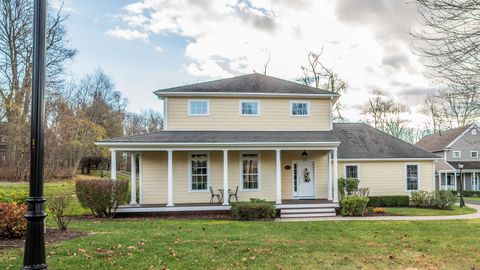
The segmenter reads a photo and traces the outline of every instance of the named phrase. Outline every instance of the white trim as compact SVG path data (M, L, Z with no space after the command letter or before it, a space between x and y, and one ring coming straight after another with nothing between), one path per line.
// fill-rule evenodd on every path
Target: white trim
M111 155L111 162L110 166L111 168L110 177L112 180L116 180L117 176L116 177L117 172L116 167L116 150L114 150L110 149Z
M243 151L239 152L239 171L240 175L239 178L240 182L240 186L239 190L243 192L256 192L261 191L261 173L262 175L261 166L261 152L259 151ZM256 189L244 189L243 186L243 159L242 155L244 155L245 154L254 154L258 155L257 170L258 188Z
M452 151L452 158L459 159L457 158L462 158L462 156L461 151L457 150L456 151ZM455 156L456 153L460 154L458 155L460 156Z
M202 193L206 192L210 192L209 190L209 186L211 186L210 166L210 153L208 152L188 152L188 192L198 193L198 192ZM191 164L192 159L192 155L206 155L207 157L207 186L205 190L193 190L192 187L192 168Z
M333 130L333 97L330 98L329 106L330 122L330 130Z
M275 167L276 175L276 204L278 205L282 203L282 174L281 155L281 151L280 149L276 149L275 151L276 157L275 155L276 161Z
M189 99L188 102L188 116L191 117L202 117L209 116L210 114L210 101L207 99ZM191 111L191 102L206 102L207 104L207 113L205 114L192 114Z
M360 174L360 164L358 163L346 163L345 162L344 167L343 173L344 171L343 177L347 178L347 172L346 167L349 166L356 166L357 168L357 180L360 180L361 179Z
M190 145L199 146L209 145L218 146L222 146L222 147L236 145L241 146L251 146L255 145L260 146L290 146L288 145L297 146L321 146L323 145L335 147L341 143L339 142L219 142L209 143L187 142L172 143L154 142L96 142L95 144L98 146L181 146L185 145L186 146ZM432 159L438 159L436 158L429 158Z
M432 173L433 177L433 185L435 191L436 189L436 173L435 175L436 169L436 161L432 161L432 165L433 169ZM441 182L439 182L439 188L440 190L440 186Z
M225 210L229 210L230 206L217 205L214 205L210 206L178 206L156 207L125 207L121 206L117 208L116 213L142 213L161 212L165 212L188 211L198 211Z
M316 165L314 160L304 160L306 161L300 160L292 160L292 175L291 173L292 179L292 198L297 199L304 199L317 198L317 193L316 176L316 172L315 165ZM299 196L298 193L298 181L297 184L297 191L295 195L294 186L294 180L293 167L296 163L297 165L297 182L298 180L298 163L302 163L303 162L312 162L313 166L313 191L313 196Z
M173 193L174 195L173 188L173 152L172 150L168 150L167 153L167 202L168 200L167 206L170 207L174 206L173 199Z
M136 158L137 154L136 153L132 153L130 154L131 158L131 186L130 184L131 197L130 204L137 204L136 192L137 188L136 175Z
M421 181L420 180L420 165L417 163L405 163L404 166L404 174L405 180L404 178L405 184L405 191L408 192L412 192L421 190L420 185ZM415 190L408 190L408 182L407 177L408 179L407 172L408 174L407 167L408 166L417 166L417 189Z
M478 151L470 151L470 158L475 158L477 159L478 157ZM472 153L476 153L476 157L473 157L472 154Z
M229 204L229 199L230 195L228 189L228 167L229 163L228 160L228 156L229 154L228 149L223 149L223 187L224 193L223 204L224 206L228 206Z
M139 203L142 204L143 202L143 172L142 174L143 168L143 154L141 151L139 154L139 176Z
M347 162L366 161L411 161L424 161L437 160L441 158L368 158L348 159L343 159L339 158L338 161Z
M246 117L257 117L261 116L261 108L260 101L258 100L239 100L239 116ZM243 114L242 111L242 103L257 103L257 114Z
M445 147L447 148L451 148L451 146L455 143L462 137L472 129L472 127L475 127L475 124L471 124L470 127L466 128L465 131L464 131L452 141Z
M332 201L333 199L333 191L332 172L332 158L331 156L332 154L330 150L327 155L328 155L327 162L327 196L328 200Z
M333 201L334 203L338 203L339 201L338 182L338 151L339 150L335 149L333 151Z
M299 97L306 98L304 97L315 98L321 98L338 97L341 95L336 93L332 94L310 94L288 93L267 93L249 92L241 93L237 92L233 93L225 92L176 92L158 91L153 92L159 97L174 96L193 96L224 97L250 97L248 96L257 97L275 97L279 96L286 97Z
M253 146L249 147L233 147L225 148L226 146L216 148L208 147L200 147L196 148L192 147L180 148L175 148L165 147L161 148L157 147L143 148L109 148L116 151L122 151L126 152L139 151L149 152L154 151L166 151L170 150L175 151L221 151L224 149L235 151L273 151L278 148L282 150L294 150L298 151L309 150L317 150L326 151L335 149L332 147L280 147L282 148L276 147L257 147Z
M310 117L311 113L311 106L310 101L306 100L290 100L289 105L289 115L292 117ZM293 112L293 104L295 103L306 103L307 105L307 114L305 115L294 115Z
M164 112L163 116L164 116L163 122L163 126L164 130L168 130L168 97L165 97L164 100Z

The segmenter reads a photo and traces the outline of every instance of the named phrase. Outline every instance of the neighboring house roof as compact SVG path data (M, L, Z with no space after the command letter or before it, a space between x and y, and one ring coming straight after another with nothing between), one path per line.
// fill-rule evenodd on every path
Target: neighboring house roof
M461 163L464 165L463 170L469 170L476 169L480 169L480 161L474 161L468 162L470 161L453 162L449 161L448 163L457 170L459 170L459 163Z
M439 157L431 153L381 131L364 123L334 123L334 131L341 143L338 148L338 156L342 159L375 159L388 158L397 159L406 158L410 159L419 158L437 159Z
M236 143L240 142L253 143L267 142L271 143L278 142L303 142L307 143L314 142L325 142L338 143L338 139L332 131L161 131L147 134L108 139L100 143L166 143L164 144L173 143Z
M260 93L276 95L283 94L295 95L293 94L302 95L337 96L340 94L332 92L281 79L257 73L224 79L169 88L154 91L154 93L160 96L194 94L204 94L208 93L215 94L262 94Z
M446 149L448 145L464 132L473 125L467 125L460 127L426 136L416 143L416 146L428 151L434 152L439 151Z

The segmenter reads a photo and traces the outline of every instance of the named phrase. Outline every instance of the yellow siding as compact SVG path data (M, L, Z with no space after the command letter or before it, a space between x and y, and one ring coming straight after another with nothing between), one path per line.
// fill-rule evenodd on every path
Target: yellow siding
M167 171L167 152L142 152L142 159L142 193L143 197L141 202L145 204L150 204L167 202L167 177L166 179Z
M310 117L300 117L290 116L290 101L299 99L279 98L264 98L252 99L211 97L207 98L198 98L204 100L209 100L210 106L210 112L209 116L188 116L188 102L189 98L181 97L168 97L167 102L167 129L170 130L289 130L293 131L304 130L330 130L330 99L301 99L310 101ZM240 116L240 100L256 100L260 101L260 116Z
M360 187L366 187L370 189L370 195L374 196L381 195L410 195L406 190L406 164L419 164L419 189L421 190L430 191L435 189L433 167L433 161L362 161L360 162L338 162L338 176L340 177L345 176L345 164L358 165L359 167L359 171Z

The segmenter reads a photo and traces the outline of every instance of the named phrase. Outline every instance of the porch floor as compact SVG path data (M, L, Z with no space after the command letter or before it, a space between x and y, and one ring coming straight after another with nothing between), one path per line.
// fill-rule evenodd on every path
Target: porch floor
M177 203L173 206L168 208L166 204L133 204L123 205L119 206L116 212L119 213L130 213L153 212L165 212L188 211L200 211L223 210L229 210L231 206L225 206L221 203L215 202L213 203ZM277 208L281 209L287 206L292 205L298 205L298 206L307 204L310 205L316 204L321 205L329 205L333 207L338 207L338 204L333 203L326 199L289 199L285 200L282 200L282 204L277 206Z

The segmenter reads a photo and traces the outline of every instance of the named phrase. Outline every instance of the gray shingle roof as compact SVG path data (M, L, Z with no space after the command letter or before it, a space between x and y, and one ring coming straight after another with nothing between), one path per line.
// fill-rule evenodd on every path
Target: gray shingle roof
M250 93L275 93L292 94L333 95L337 96L337 93L319 89L293 82L256 73L224 79L176 87L158 90L153 93L161 95L167 92L170 93Z
M336 123L334 126L334 131L341 143L338 148L338 157L344 159L358 159L362 158L366 159L373 158L439 158L433 154L383 132L364 123Z
M459 168L459 163L461 163L464 165L463 169L466 170L476 169L480 169L480 162L478 161L474 161L456 162L448 161L449 164L453 167L458 170Z
M446 148L452 141L460 135L467 129L472 125L467 125L460 127L456 128L426 136L416 143L416 146L428 151L433 151L431 152L442 150Z
M102 142L114 142L137 143L153 142L164 143L215 143L258 142L338 142L338 140L332 131L162 131L152 133L126 137L112 138Z

